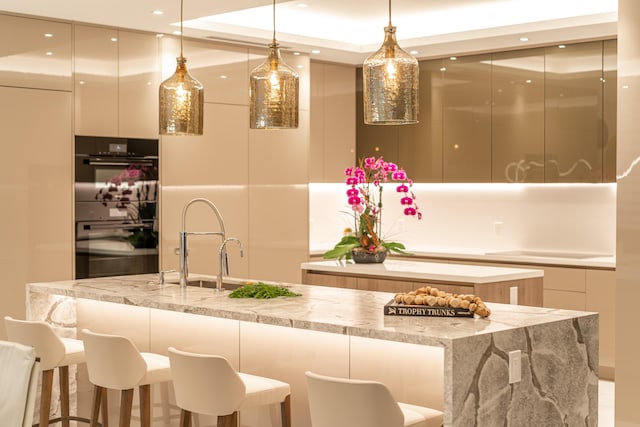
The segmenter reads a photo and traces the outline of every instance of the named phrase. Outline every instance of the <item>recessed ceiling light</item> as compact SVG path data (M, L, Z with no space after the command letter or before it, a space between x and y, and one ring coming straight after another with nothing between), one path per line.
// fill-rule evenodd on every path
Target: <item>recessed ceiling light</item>
M173 30L173 34L178 36L181 35L181 32L178 30L174 31Z
M622 89L627 89L631 86L624 84L626 85L622 85Z
M441 67L440 70L441 71L443 72L447 70L446 67Z
M532 80L530 79L528 79L524 81L528 84L531 84L532 82Z
M45 54L45 55L50 56L54 55L53 54L53 52L49 51L48 50Z
M50 33L46 33L45 32L44 37L48 38L52 38L53 36L54 35Z
M112 37L110 40L113 42L117 42L119 40L115 37Z
M527 37L521 37L518 39L522 42L526 42L529 41L529 38Z
M303 68L303 65L302 64L298 64L297 67L299 69Z
M558 48L562 49L566 48L566 45L558 45Z
M227 79L227 76L225 75L220 75L220 78L223 79Z
M310 52L314 54L319 54L320 52L320 50L316 49L315 49Z
M81 85L85 85L86 82L84 80L80 80L79 83Z
M293 51L293 55L297 55L296 56L300 55L300 52L296 52L298 51L294 52Z
M157 36L156 37L160 38L164 37L164 34L159 33L155 35Z
M146 82L147 86L151 86L152 84L152 82L150 81L148 81Z
M151 12L155 15L162 15L165 13L161 10L154 10Z
M453 61L457 60L457 57L453 56L452 55L449 59Z
M411 50L410 53L412 55L417 55L419 52L416 50Z

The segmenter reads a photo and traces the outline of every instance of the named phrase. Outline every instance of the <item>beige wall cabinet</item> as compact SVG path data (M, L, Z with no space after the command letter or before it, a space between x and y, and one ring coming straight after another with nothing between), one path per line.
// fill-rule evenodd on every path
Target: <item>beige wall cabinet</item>
M6 86L71 91L72 87L71 36L71 28L70 24L0 14L0 46L0 86Z
M311 105L309 182L343 182L345 168L355 165L355 143L356 125L354 121L356 106L355 81L356 69L351 66L311 62Z
M0 170L0 198L2 205L0 216L0 233L2 240L0 247L0 270L3 274L0 313L25 319L25 284L31 282L73 279L73 214L72 191L73 185L72 168L72 96L70 92L0 87L0 127L3 131L3 158ZM4 328L0 328L0 339L4 339Z
M158 87L160 82L158 41L156 35L123 31L115 29L80 25L75 25L75 134L82 135L113 136L147 138L158 138Z

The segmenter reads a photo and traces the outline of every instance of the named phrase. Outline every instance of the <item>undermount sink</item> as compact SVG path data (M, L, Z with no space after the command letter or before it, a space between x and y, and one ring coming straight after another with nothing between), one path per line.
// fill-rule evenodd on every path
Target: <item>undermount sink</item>
M587 259L605 257L610 257L613 255L607 254L579 253L567 252L552 252L540 251L518 250L512 250L508 251L502 251L488 252L484 255L513 256L531 257L552 258L583 259Z
M214 289L217 287L217 283L216 279L205 279L199 278L197 279L189 279L187 282L187 286L192 286L206 288ZM234 290L243 286L245 282L235 282L223 281L223 290ZM174 280L170 281L167 281L167 283L174 284L179 284L179 280Z

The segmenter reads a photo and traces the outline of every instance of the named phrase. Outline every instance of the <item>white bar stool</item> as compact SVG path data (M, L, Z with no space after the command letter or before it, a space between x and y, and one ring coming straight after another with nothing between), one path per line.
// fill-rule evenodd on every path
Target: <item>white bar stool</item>
M88 419L69 415L69 365L85 363L84 347L82 341L75 339L59 337L48 323L41 321L18 320L6 315L4 318L8 339L35 348L36 354L40 361L40 368L42 372L42 378L39 427L47 427L50 423L62 422L62 427L68 427L70 421L79 421L89 423ZM50 414L54 371L55 367L59 369L60 396L61 406L61 417L50 420Z
M236 372L227 359L221 356L191 353L178 350L170 346L169 351L176 402L181 409L180 427L190 427L191 413L195 413L217 416L217 427L238 427L238 412L247 407L280 403L282 427L291 427L290 386L286 383L273 379Z
M444 414L440 411L425 407L396 402L389 390L383 383L372 381L347 379L324 376L306 371L312 427L442 427Z
M132 341L124 336L101 334L82 329L82 337L84 342L89 380L95 386L94 391L91 414L91 427L97 427L100 408L100 403L107 389L121 390L120 414L119 427L130 427L134 388L139 386L141 427L151 427L151 394L150 385L172 380L169 359L165 356L153 353L140 353ZM108 410L103 407L103 413Z

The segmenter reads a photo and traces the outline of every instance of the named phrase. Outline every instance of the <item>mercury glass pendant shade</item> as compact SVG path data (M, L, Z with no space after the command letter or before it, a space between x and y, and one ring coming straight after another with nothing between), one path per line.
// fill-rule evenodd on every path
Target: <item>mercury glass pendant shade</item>
M160 117L159 122L161 135L203 135L204 86L189 74L186 65L186 59L181 55L178 59L175 74L160 84L159 93Z
M298 127L299 115L298 109L299 101L299 76L294 70L284 63L280 56L278 45L275 41L270 46L270 52L266 61L251 71L250 78L250 129L285 129Z
M364 116L365 124L382 125L396 125L418 123L418 93L419 71L418 61L411 55L399 47L395 34L396 27L389 25L385 30L385 39L380 49L365 60L363 68Z

